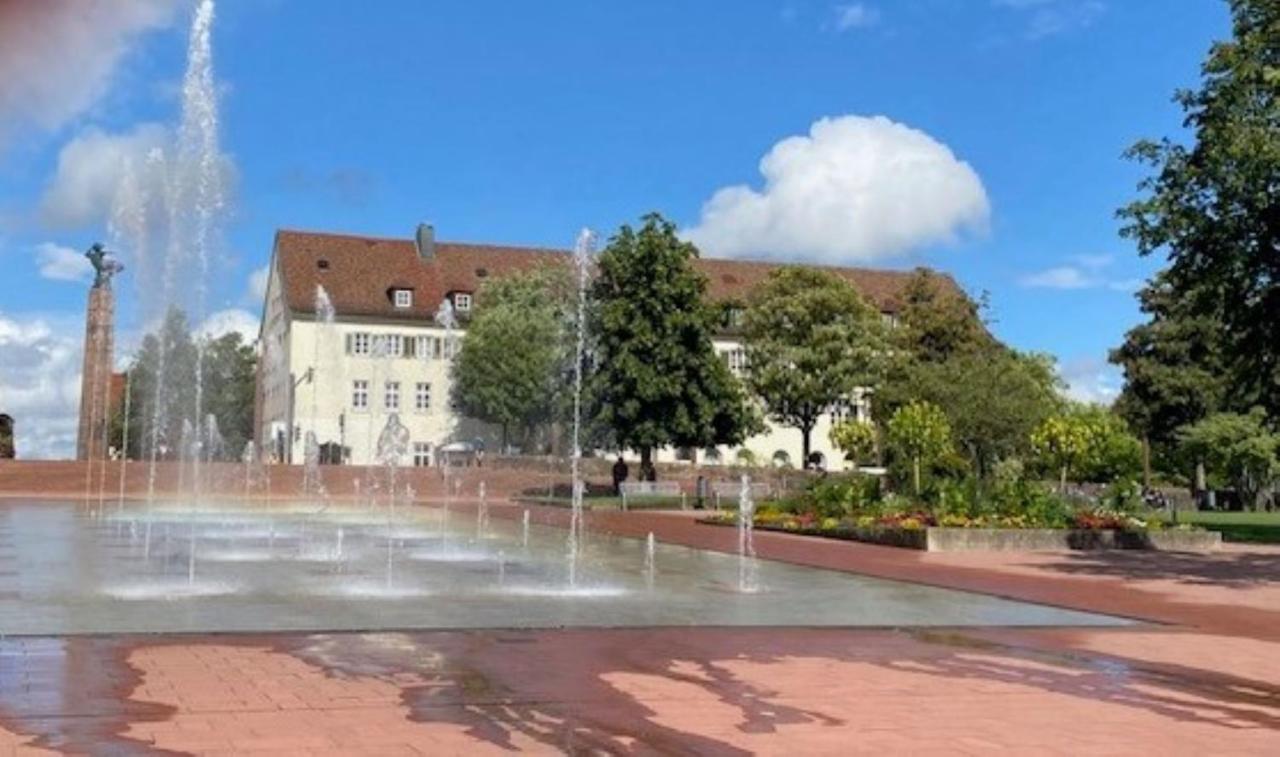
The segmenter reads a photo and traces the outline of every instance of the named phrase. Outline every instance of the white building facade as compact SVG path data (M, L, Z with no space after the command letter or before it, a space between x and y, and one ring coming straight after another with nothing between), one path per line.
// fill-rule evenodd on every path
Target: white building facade
M500 429L457 414L450 409L451 365L465 337L465 326L483 279L566 260L566 251L437 243L429 227L420 227L414 241L285 231L277 233L263 310L255 420L259 445L271 461L301 463L305 458L307 434L314 434L324 462L363 465L373 461L378 437L392 413L408 428L412 442L406 465L436 465L446 453L468 455L479 449L498 452ZM802 463L801 431L769 424L767 430L738 446L699 450L660 449L655 458L661 462L695 462L706 465L752 464L799 467ZM740 296L776 266L759 263L703 260L697 262L708 277L710 298ZM821 417L811 434L811 449L829 469L845 468L843 457L828 440L831 426L844 418L868 419L868 398L858 395ZM883 294L904 284L907 273L832 269L849 275L856 287L864 279L863 294L889 315L895 303ZM714 348L737 374L745 370L745 352L740 341L725 333L714 340ZM456 328L443 327L436 313L447 300L459 322ZM332 320L316 316L318 287L332 304Z

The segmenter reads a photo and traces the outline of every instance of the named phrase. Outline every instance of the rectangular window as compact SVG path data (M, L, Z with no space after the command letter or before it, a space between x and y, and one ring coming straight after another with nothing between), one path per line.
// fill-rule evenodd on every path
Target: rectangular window
M728 366L735 374L743 372L745 370L747 362L745 350L740 348L736 348L725 352L725 358Z
M370 351L370 334L366 332L358 332L351 335L351 346L350 353L356 355L368 355Z
M403 353L403 340L401 335L397 334L388 334L383 336L384 342L384 355L387 357L400 357Z
M460 312L470 312L472 305L472 295L465 293L457 293L454 298L455 302L454 303L455 309Z
M413 464L418 467L425 467L430 466L430 454L431 444L422 442L415 442L413 446Z
M431 387L430 383L422 382L417 382L415 392L415 410L419 412L425 412L430 410L431 398Z
M404 289L394 290L394 304L396 308L411 308L413 296L412 290Z
M399 411L400 406L400 383L397 381L386 381L384 388L384 409L389 412Z
M415 343L414 352L417 358L425 361L432 359L431 348L431 337L427 336L417 336L412 339Z
M364 410L368 408L368 380L354 380L352 394L352 408L356 410Z
M452 360L457 354L459 350L459 344L456 336L441 340L443 343L442 353L445 360Z

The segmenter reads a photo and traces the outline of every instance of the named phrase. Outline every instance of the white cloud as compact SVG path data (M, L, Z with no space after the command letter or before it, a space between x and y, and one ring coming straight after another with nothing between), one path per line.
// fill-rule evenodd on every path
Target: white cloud
M122 59L144 33L168 25L178 4L175 0L113 0L109 3L74 0L14 0L0 3L0 113L0 132L17 125L30 125L49 130L58 128L88 110L107 92Z
M160 124L144 123L123 134L111 134L94 127L85 130L65 145L59 153L56 171L47 186L40 202L40 219L48 227L58 229L73 229L103 222L108 219L126 172L145 166L148 153L156 149L163 149L171 140L170 131ZM139 189L163 195L163 177L158 170L134 178L144 184Z
M1058 266L1025 276L1019 281L1023 286L1037 288L1070 289L1081 289L1095 286L1094 279L1079 268L1071 266Z
M76 438L80 387L82 327L75 318L56 321L43 317L12 317L0 312L0 410L15 417L17 453L21 458L67 458L73 456Z
M47 279L62 281L85 281L92 275L92 267L82 252L50 242L45 242L36 246L37 263L40 275Z
M985 230L991 206L978 174L947 147L924 132L882 117L845 116L823 118L814 123L807 135L789 137L775 144L758 164L765 184L760 191L741 184L720 189L704 204L698 224L684 234L711 256L797 259L838 264L871 262L889 258L926 244L955 241L966 232Z
M270 276L269 265L265 265L250 272L248 284L248 296L251 301L260 305L265 298Z
M1025 28L1023 34L1029 40L1034 41L1090 27L1106 12L1106 4L1100 0L993 0L994 5L1008 9L1025 17Z
M1099 358L1083 357L1062 362L1059 373L1066 384L1066 395L1077 401L1108 405L1115 401L1123 386L1123 378L1119 368Z
M1071 258L1073 264L1053 267L1021 277L1018 282L1022 287L1060 289L1064 290L1102 288L1122 292L1133 292L1142 286L1142 280L1132 278L1114 278L1107 275L1107 269L1115 262L1111 255L1078 255Z
M847 4L841 4L834 7L835 18L834 25L836 32L842 32L859 28L864 28L874 25L879 19L878 11L864 3L858 2Z
M217 338L232 332L240 333L244 342L249 343L256 341L259 330L259 320L257 316L243 309L227 309L211 313L196 330L198 334L212 338Z

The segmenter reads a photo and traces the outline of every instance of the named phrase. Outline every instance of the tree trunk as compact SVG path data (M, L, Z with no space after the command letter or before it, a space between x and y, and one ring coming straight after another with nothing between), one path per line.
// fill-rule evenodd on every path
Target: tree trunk
M915 494L917 498L920 496L921 486L920 459L918 455L912 458L913 464L913 478Z
M811 447L811 433L814 423L809 423L801 427L802 435L802 458L800 462L800 466L801 470L807 470Z
M1144 435L1142 442L1143 462L1143 468L1144 488L1151 489L1151 472L1150 449L1150 444L1149 437Z
M1066 492L1068 466L1064 465L1061 467L1060 478L1060 483L1059 494L1065 494Z
M637 479L640 481L656 481L656 470L653 465L652 460L652 447L644 446L639 448L641 457L640 470Z
M501 447L499 454L505 455L508 448L508 424L504 421L501 425Z

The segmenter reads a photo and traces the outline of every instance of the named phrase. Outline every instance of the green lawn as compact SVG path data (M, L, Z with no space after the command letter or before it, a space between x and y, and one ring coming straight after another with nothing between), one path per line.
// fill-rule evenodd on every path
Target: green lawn
M1236 542L1269 543L1280 543L1280 512L1230 512L1198 511L1177 513L1177 522L1182 523L1191 523L1203 526L1209 530L1221 532L1225 541Z

